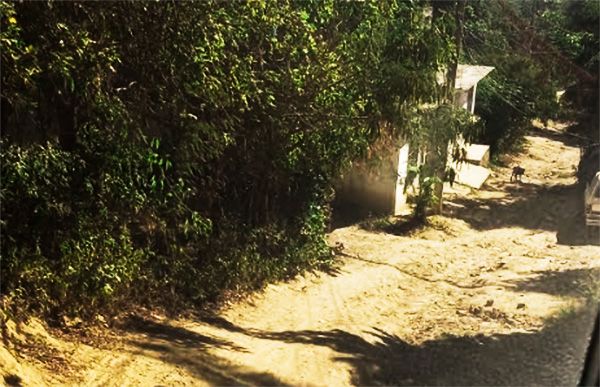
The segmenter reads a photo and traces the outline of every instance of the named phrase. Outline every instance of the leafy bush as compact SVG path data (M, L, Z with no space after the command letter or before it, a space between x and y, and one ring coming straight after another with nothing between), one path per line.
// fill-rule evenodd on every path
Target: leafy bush
M532 65L527 62L516 61L507 68L499 66L485 79L478 84L477 95L476 114L480 116L484 125L484 129L477 140L491 145L491 150L494 155L513 150L521 144L524 136L531 125L530 123L533 118L541 118L546 121L557 118L559 107L555 97L555 87L549 84L541 85L537 83L543 69Z
M380 3L282 1L275 4L256 2L117 2L102 4L90 2L1 2L2 82L2 254L1 292L28 310L51 315L92 313L127 301L175 306L184 302L200 303L233 289L251 289L328 262L332 258L324 239L332 183L349 162L363 154L384 129L397 136L402 113L408 106L436 98L436 74L453 55L449 37L443 34L445 19L431 20L421 3L390 0Z
M522 31L524 25L529 25L530 21L537 22L540 16L536 7L554 7L550 2L530 4L526 2L507 3L491 2L480 2L467 5L465 28L465 60L488 65L493 65L495 69L477 85L475 112L482 120L484 127L477 140L491 146L492 156L511 150L521 142L532 118L550 119L555 118L559 108L555 98L558 87L556 74L563 71L555 65L554 59L542 56L551 54L548 48L541 49L539 42L544 39L538 35L538 31Z
M442 104L435 106L429 106L421 107L407 114L407 124L411 137L411 148L417 152L424 152L425 164L410 166L406 181L405 187L411 186L414 180L418 176L418 191L415 198L414 217L417 222L426 221L427 209L439 203L443 192L443 182L454 183L455 171L447 166L447 160L463 161L465 150L461 148L462 144L458 140L472 141L481 132L481 123L464 109L450 104ZM449 147L453 153L449 155Z

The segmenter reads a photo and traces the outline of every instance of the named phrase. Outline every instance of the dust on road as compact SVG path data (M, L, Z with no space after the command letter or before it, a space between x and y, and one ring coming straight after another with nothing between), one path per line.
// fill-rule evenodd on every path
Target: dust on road
M527 149L509 164L525 167L524 183L509 183L510 168L497 168L480 192L459 192L446 196L445 215L432 218L431 226L405 234L391 222L375 222L338 229L329 235L330 242L344 247L338 272L306 274L292 281L268 286L265 290L214 315L189 319L170 320L160 317L132 320L112 346L99 348L57 339L48 340L70 363L74 372L52 375L41 365L26 357L4 367L4 373L20 375L22 384L141 385L484 385L573 385L577 382L593 320L592 304L599 294L600 246L585 243L581 217L581 197L574 174L580 150L561 132L541 131L530 134Z

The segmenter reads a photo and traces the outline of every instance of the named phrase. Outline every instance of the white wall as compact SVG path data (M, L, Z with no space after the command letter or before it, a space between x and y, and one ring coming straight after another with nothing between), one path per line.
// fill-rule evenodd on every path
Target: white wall
M392 215L406 203L406 199L403 193L403 186L408 160L408 144L403 148L404 166L399 170L405 174L400 180L398 176L399 168L400 149L396 148L391 149L383 154L378 154L378 160L358 164L344 175L336 189L336 197L345 203L352 203L363 210L374 213Z
M397 171L397 178L396 183L395 194L394 215L399 215L405 212L407 208L407 195L405 191L405 186L408 169L409 157L409 145L405 144L404 146L400 148L399 153Z

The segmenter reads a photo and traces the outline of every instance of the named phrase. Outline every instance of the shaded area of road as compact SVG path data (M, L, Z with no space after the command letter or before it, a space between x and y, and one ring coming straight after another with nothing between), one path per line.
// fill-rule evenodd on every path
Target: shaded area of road
M335 359L353 365L353 384L362 385L574 385L578 382L583 362L583 358L590 336L589 328L593 317L592 310L582 310L557 319L538 332L502 334L492 336L450 337L428 342L418 346L410 345L397 336L374 328L371 333L375 338L375 342L370 342L359 336L339 330L323 331L284 332L269 334L269 338L292 343L302 343L330 347L341 355Z
M417 345L410 344L398 336L375 327L365 332L369 339L340 329L269 332L253 329L244 329L219 316L203 316L200 321L218 328L266 340L280 341L285 343L327 347L337 352L334 361L348 363L352 368L352 383L359 385L576 385L579 380L596 310L592 304L587 307L567 311L550 321L540 331L458 337L449 336ZM203 379L218 384L238 384L283 385L282 382L263 374L241 374L234 372L234 377L225 376L222 369L215 375L213 358L208 365L198 367L199 352L171 354L163 348L156 348L163 360L173 362L178 366L192 367ZM181 333L186 336L195 334L178 332L171 338L165 332L175 333L166 324L161 334L162 339L174 343L179 342ZM153 331L158 326L153 321L150 325Z
M600 245L600 239L587 239L583 214L582 189L576 184L547 186L535 184L516 184L506 183L501 189L509 194L505 197L493 200L477 198L454 198L449 202L454 205L448 206L447 215L464 220L474 228L480 230L489 230L502 227L511 227L515 226L533 230L544 230L556 232L557 243L571 246L592 244ZM543 213L541 217L533 214L541 209Z
M132 339L128 343L133 348L138 348L132 353L136 356L147 356L172 365L176 368L182 368L197 378L198 382L207 383L211 385L262 386L286 386L283 381L266 372L257 372L248 367L243 367L232 363L209 352L208 348L226 348L230 350L244 352L244 348L230 341L215 337L201 334L187 329L162 322L134 317L123 328L129 332L143 336L137 339Z
M514 287L514 291L519 292L538 292L545 293L556 296L582 296L591 299L600 300L600 268L594 268L590 269L575 269L560 271L545 270L534 272L532 277L525 279L513 280L508 283Z

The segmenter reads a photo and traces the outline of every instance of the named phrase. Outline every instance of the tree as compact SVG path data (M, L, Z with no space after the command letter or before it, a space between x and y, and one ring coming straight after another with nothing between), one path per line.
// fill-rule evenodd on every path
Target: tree
M469 3L466 10L465 37L465 60L495 66L495 71L478 85L478 100L475 113L481 117L484 123L484 129L479 140L490 145L492 153L496 154L510 150L521 142L530 120L537 117L544 119L554 118L557 107L555 97L558 86L549 75L551 61L540 60L536 51L541 41L526 21L540 14L538 7L545 4L524 4L522 8L503 1Z
M389 0L381 2L285 1L275 3L247 2L117 2L104 4L84 2L2 3L2 99L2 269L1 292L30 310L49 315L93 313L96 308L108 308L126 300L173 305L183 302L203 302L228 290L245 290L331 260L324 236L332 183L350 161L361 157L378 137L402 134L407 110L423 102L431 102L439 96L435 77L451 56L452 44L439 23L432 25L422 3Z

